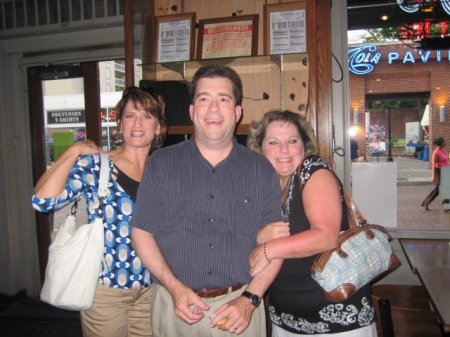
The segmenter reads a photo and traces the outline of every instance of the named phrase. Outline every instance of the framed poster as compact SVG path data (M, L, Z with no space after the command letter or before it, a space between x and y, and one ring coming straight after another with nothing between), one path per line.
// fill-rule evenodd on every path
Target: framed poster
M245 15L219 18L205 19L199 21L199 32L197 50L197 59L225 58L228 57L251 56L257 55L259 14L253 15Z
M301 2L274 4L264 4L264 51L266 55L297 53L303 53L307 52L306 21L306 1Z
M194 59L195 29L195 13L186 13L182 14L159 16L155 17L154 41L156 42L154 52L151 60L158 63L182 61L188 61Z

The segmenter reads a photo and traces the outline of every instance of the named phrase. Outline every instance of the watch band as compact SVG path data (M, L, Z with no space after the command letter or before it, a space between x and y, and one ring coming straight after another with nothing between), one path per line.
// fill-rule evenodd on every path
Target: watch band
M250 303L256 307L258 307L261 302L261 297L260 297L257 295L245 290L245 291L242 292L241 296L248 298L250 301Z

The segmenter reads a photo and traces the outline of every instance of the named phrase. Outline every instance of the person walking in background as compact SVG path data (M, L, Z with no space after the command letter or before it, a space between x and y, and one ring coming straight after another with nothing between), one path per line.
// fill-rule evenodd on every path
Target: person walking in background
M257 241L258 245L249 258L252 272L255 276L276 261L284 261L281 270L268 291L269 304L268 308L274 337L321 336L362 337L376 337L376 331L374 309L372 303L371 284L364 286L345 302L335 303L325 299L323 289L311 278L311 266L319 253L336 248L339 232L349 228L346 203L344 198L342 185L325 161L316 155L316 143L311 125L299 114L289 111L272 111L265 114L260 122L252 124L247 146L267 157L279 175L279 182L283 191L283 215L289 220L290 236L279 235L279 225L269 225L259 231Z
M358 142L352 137L350 138L351 144L350 143L351 155L351 161L357 161L358 159L358 155L359 149Z
M438 137L432 142L436 147L433 152L431 158L432 177L432 181L435 185L435 187L423 201L422 200L421 206L425 208L428 212L430 203L439 195L440 177L440 172L442 167L449 166L449 153L446 151L444 149L446 145L443 137ZM446 200L443 200L443 203L448 202L447 198Z
M104 227L104 258L108 270L103 269L99 277L93 305L90 309L81 312L81 323L84 337L120 337L151 336L151 324L150 307L152 294L150 274L137 255L131 243L131 229L129 224L133 211L137 189L142 176L145 164L151 151L160 147L164 143L167 127L164 113L165 105L162 97L156 94L151 94L134 87L125 90L116 108L119 133L123 144L108 153L110 173L108 185L108 196L102 209ZM68 148L37 182L32 200L33 207L40 212L54 211L83 196L87 201L89 223L94 223L96 212L96 203L99 185L100 152L104 152L94 142L87 140L78 142Z
M189 114L194 126L194 134L188 141L161 149L150 158L139 188L135 213L132 220L132 239L139 255L156 280L152 312L153 331L154 337L190 336L203 337L223 337L237 334L248 337L261 337L266 334L264 305L260 305L260 300L281 266L280 260L274 262L263 272L251 278L248 257L255 246L258 229L268 224L281 220L281 191L276 173L268 161L262 156L237 143L233 133L242 115L242 82L237 73L229 67L213 64L209 64L198 69L192 80ZM287 223L283 231L288 234Z

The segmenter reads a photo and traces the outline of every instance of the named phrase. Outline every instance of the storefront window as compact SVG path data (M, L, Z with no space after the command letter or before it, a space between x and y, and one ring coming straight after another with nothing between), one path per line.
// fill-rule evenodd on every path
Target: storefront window
M84 98L84 86L82 78L72 78L68 79L54 79L43 81L45 133L46 161L48 166L52 164L69 146L78 141L86 139L86 122ZM102 131L102 147L106 152L118 146L117 133L117 126L115 106L122 96L123 86L118 86L117 83L123 83L125 71L122 60L112 61L99 62L100 100L101 108L100 115ZM111 92L111 88L116 88L117 90ZM139 77L139 71L135 74ZM136 83L141 79L138 77ZM136 59L136 63L141 62Z
M433 140L440 136L450 140L450 124L446 122L446 114L450 100L448 92L450 77L446 75L445 71L449 58L448 50L431 49L427 50L414 49L395 41L388 43L360 42L349 45L349 131L358 151L356 159L352 160L351 182L353 195L369 221L393 227L399 230L441 230L449 228L450 219L441 202L446 198L440 194L427 210L422 205L425 198L434 188L432 177L432 164Z

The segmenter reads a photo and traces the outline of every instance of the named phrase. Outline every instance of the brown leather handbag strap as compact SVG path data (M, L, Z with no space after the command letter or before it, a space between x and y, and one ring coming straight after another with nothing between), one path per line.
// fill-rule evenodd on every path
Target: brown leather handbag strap
M356 205L353 201L350 195L347 190L343 187L342 186L343 190L344 196L346 202L349 215L349 226L352 227L365 225L367 222L367 220L362 214ZM357 219L358 223L355 223Z

